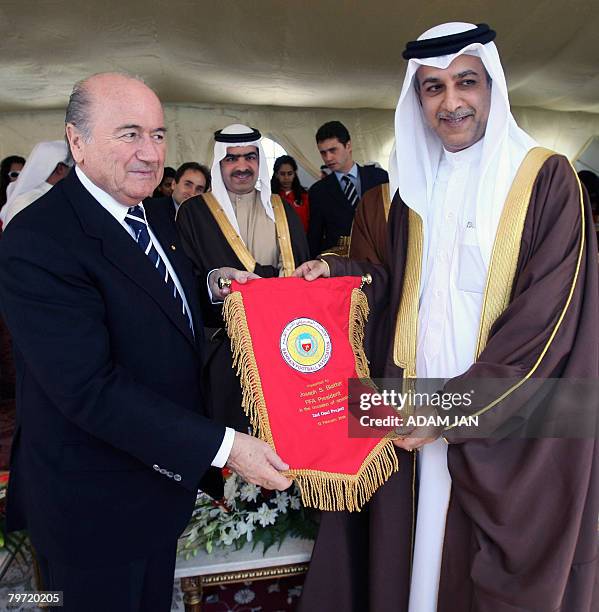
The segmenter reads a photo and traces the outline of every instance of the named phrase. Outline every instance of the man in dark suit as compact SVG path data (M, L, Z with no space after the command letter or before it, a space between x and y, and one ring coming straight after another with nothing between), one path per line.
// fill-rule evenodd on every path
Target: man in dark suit
M159 198L153 198L152 201L167 208L173 220L175 219L177 211L183 202L192 197L201 195L210 190L211 186L211 178L210 171L205 165L194 162L185 162L176 170L172 195ZM147 200L143 203L151 201Z
M374 166L360 166L353 161L351 137L346 127L340 121L330 121L321 126L316 133L316 142L323 161L331 173L326 177L313 184L309 191L310 219L307 235L311 256L315 257L328 249L336 247L344 241L348 243L356 207L363 193L375 186L388 182L387 172Z
M38 555L45 590L64 591L64 611L158 612L170 610L176 543L192 512L198 487L217 495L223 485L217 468L226 464L247 480L270 488L284 489L291 483L278 472L287 467L269 447L259 440L215 424L203 416L199 386L202 328L191 263L186 259L167 209L139 204L159 183L165 152L165 132L162 108L157 96L140 81L120 74L98 74L76 85L67 107L66 132L76 168L67 178L13 220L0 242L0 297L2 310L13 338L17 363L17 429L13 446L7 517L11 528L27 528ZM248 273L238 273L241 283Z

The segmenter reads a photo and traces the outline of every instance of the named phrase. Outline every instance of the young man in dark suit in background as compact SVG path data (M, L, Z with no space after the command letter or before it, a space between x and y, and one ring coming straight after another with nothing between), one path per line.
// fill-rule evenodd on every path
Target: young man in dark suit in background
M316 142L324 163L331 172L328 176L313 184L309 191L310 213L310 221L307 235L311 256L315 257L326 250L348 243L356 207L363 193L375 186L388 182L387 172L374 166L361 166L354 162L350 135L346 127L340 121L332 121L321 125L316 134Z

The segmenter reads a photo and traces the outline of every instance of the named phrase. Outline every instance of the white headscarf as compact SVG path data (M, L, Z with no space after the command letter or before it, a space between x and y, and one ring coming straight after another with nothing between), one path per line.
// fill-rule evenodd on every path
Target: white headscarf
M499 220L507 194L520 164L529 150L537 145L534 140L518 127L510 111L506 81L496 46L493 42L469 44L456 53L442 56L409 60L405 78L395 114L395 145L390 157L389 168L391 194L398 188L401 199L421 217L424 224L424 254L428 249L427 214L431 201L436 174L442 151L442 141L427 124L413 82L416 71L422 65L445 69L457 57L463 54L478 56L492 79L491 105L483 143L476 202L476 224L478 241L483 259L488 267ZM418 40L436 38L475 29L476 25L465 23L446 23L427 30Z
M0 217L4 224L7 211L9 210L12 203L21 195L39 187L52 174L58 163L63 163L68 164L69 152L65 140L57 140L55 141L41 142L35 145L28 158L17 180L12 183L10 191L7 190L8 195L6 203L0 212Z
M215 141L213 162L211 171L212 175L212 193L219 203L230 222L239 234L240 231L235 213L222 178L220 163L227 155L227 148L253 146L257 147L259 161L258 178L254 188L259 191L262 204L268 217L274 222L275 220L274 213L270 199L271 195L270 178L265 154L262 147L261 138L254 141L229 143ZM239 124L232 124L222 129L221 134L249 134L253 132L252 128Z

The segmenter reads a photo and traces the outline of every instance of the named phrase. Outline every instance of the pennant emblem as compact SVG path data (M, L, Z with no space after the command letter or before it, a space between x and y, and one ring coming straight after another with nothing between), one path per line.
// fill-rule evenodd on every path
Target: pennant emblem
M307 318L298 318L287 324L281 333L280 342L281 355L287 364L292 368L300 372L309 373L315 372L323 368L330 359L332 348L330 336L324 327L315 320Z

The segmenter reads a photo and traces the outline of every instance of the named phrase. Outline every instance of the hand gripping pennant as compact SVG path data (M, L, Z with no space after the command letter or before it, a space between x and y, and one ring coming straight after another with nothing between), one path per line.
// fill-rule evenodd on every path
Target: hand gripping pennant
M369 379L368 363L363 350L364 325L369 312L367 298L361 289L362 279L358 277L339 277L308 282L299 278L260 279L241 284L233 282L231 294L226 298L223 311L243 394L242 406L250 419L255 434L270 444L290 467L287 475L296 481L305 505L323 510L340 510L359 511L372 495L398 468L397 457L389 437L350 438L348 434L350 419L354 418L348 408L348 378Z

